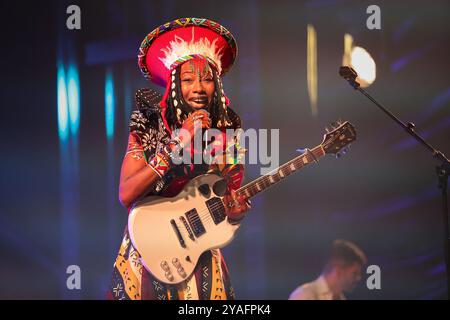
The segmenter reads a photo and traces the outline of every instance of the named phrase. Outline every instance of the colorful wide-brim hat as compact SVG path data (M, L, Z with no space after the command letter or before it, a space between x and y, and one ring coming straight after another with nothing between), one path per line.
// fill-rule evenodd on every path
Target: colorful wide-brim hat
M223 26L213 21L200 18L182 18L166 23L158 27L148 34L142 43L139 50L138 63L144 77L163 87L166 87L171 71L184 62L193 58L200 57L207 59L209 63L215 67L219 76L223 76L232 66L237 56L237 47L236 42L232 34Z

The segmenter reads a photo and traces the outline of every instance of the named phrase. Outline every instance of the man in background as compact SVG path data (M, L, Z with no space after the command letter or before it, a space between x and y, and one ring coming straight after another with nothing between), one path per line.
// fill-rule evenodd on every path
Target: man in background
M363 251L356 244L343 240L335 240L332 245L330 257L322 273L317 279L312 282L304 284L295 289L290 295L289 300L346 300L344 292L350 292L354 289L361 279L362 268L367 264L367 259Z

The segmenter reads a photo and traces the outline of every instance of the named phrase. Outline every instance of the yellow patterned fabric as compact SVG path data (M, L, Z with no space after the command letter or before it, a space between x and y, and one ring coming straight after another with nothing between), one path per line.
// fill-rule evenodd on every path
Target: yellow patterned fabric
M131 242L127 231L126 231L117 257L115 262L112 280L107 298L121 300L140 300L144 299L159 300L221 300L234 299L234 292L231 286L227 269L220 250L216 249L205 252L200 258L192 276L185 281L177 285L168 285L161 282L155 278L142 266L139 253L135 249Z

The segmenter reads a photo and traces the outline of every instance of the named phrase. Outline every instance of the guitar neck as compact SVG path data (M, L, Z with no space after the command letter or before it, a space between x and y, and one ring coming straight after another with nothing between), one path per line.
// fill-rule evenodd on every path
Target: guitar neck
M238 195L242 195L247 198L250 198L282 180L286 177L300 169L310 163L314 162L326 154L321 144L314 148L308 152L304 153L284 164L268 174L260 177L245 185L240 188L236 191Z

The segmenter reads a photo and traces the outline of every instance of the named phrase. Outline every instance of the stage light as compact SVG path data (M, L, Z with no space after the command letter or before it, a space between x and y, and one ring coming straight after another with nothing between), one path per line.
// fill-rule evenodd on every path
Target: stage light
M67 78L68 107L70 122L70 129L72 136L77 136L79 128L80 110L80 99L79 80L78 71L75 65L71 64L68 69Z
M115 107L114 86L112 70L108 69L106 72L105 83L105 111L106 133L107 139L111 139L114 134L114 119Z
M343 64L341 65L347 66L351 66L358 74L357 80L364 89L369 86L376 80L376 65L374 60L368 52L364 48L353 45L353 37L349 34L344 34L344 49Z
M352 50L350 56L350 66L359 74L357 79L363 88L371 85L375 81L376 77L376 66L375 62L371 56L364 48L356 46Z
M69 129L68 118L69 114L67 97L66 78L64 68L62 64L60 63L57 68L57 105L58 127L58 132L59 138L62 142L66 142L68 137Z
M317 67L317 37L315 29L312 25L308 24L307 27L307 78L308 94L309 96L312 115L315 116L318 114L317 99L318 101L318 90Z

